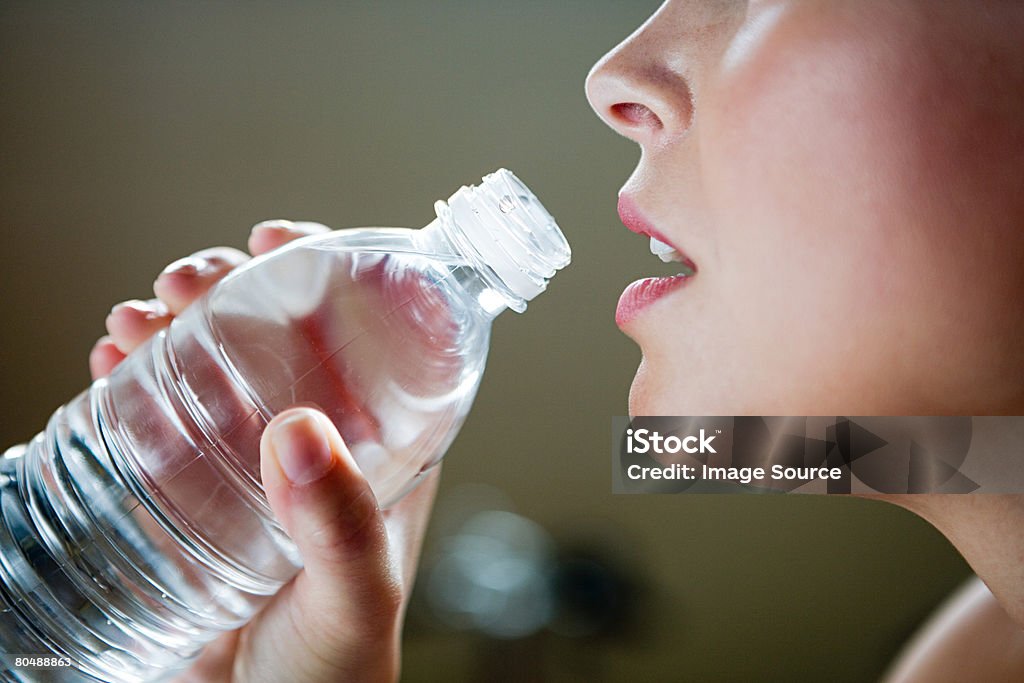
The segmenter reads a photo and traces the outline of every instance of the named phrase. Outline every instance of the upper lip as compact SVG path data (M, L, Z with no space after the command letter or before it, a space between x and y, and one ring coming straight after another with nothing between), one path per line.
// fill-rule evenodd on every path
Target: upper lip
M670 240L662 233L652 226L640 212L635 203L630 196L624 194L619 196L617 208L620 219L626 228L633 232L651 237L670 246L680 254L682 262L696 271L696 266L683 250Z

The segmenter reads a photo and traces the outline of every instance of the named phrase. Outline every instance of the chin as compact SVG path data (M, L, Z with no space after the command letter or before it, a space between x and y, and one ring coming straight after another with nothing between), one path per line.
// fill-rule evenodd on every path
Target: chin
M628 409L630 417L683 414L673 412L671 397L667 395L666 388L656 380L657 375L651 372L649 363L645 357L641 361L630 388Z
M642 377L644 365L642 361L633 380L629 391L628 402L628 414L631 419L637 416L647 415L646 408L646 394L644 390Z
M745 414L733 404L729 397L721 392L721 387L709 381L707 377L697 376L668 363L651 362L645 355L637 370L630 388L628 410L630 417L641 416L696 416Z

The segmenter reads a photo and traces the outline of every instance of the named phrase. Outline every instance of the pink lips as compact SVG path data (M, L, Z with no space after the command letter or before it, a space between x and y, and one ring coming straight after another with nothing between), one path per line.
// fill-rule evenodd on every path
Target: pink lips
M666 277L649 277L630 283L620 297L616 311L616 323L621 328L633 320L647 307L657 300L684 285L692 279L692 275L675 275ZM670 245L682 254L679 249L659 232L647 223L628 196L623 195L619 198L618 211L623 224L631 231L651 237ZM684 256L682 261L696 273L696 268L692 261Z
M616 322L618 326L622 327L633 320L642 310L663 296L687 283L692 277L684 275L676 275L667 277L652 277L638 280L628 285L620 297L616 310Z

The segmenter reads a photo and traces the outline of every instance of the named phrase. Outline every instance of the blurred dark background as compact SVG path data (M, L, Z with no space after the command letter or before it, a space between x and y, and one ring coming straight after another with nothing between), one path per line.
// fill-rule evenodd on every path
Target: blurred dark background
M967 567L940 535L912 515L884 504L836 497L611 496L609 418L625 413L627 390L640 353L614 326L613 309L623 285L645 273L661 272L643 240L622 228L615 215L615 194L639 158L636 147L605 129L584 101L583 80L591 64L654 12L657 1L393 0L389 2L57 3L7 1L0 4L0 208L2 212L0 446L26 440L42 427L51 412L88 384L86 356L112 303L128 298L148 298L154 275L170 260L216 243L243 247L251 224L271 216L318 220L334 226L420 226L432 219L432 202L501 165L515 170L558 218L574 249L574 262L521 317L509 312L497 321L488 373L469 421L447 457L438 511L427 546L427 567L441 566L452 534L473 510L497 507L532 520L547 546L561 600L533 631L499 637L439 616L421 581L406 635L404 681L546 680L553 681L875 681L906 638L935 605L968 575Z

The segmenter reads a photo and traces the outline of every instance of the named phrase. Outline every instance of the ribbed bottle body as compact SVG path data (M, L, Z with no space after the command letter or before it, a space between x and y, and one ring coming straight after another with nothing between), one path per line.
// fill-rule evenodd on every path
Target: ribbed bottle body
M72 658L78 671L46 671L49 680L152 681L170 677L218 633L243 625L302 566L296 550L271 513L260 482L259 439L265 425L276 413L298 404L319 408L336 424L382 504L394 502L441 458L468 412L485 363L495 296L458 255L431 245L428 231L363 229L305 239L239 268L103 379L61 409L21 455L0 461L0 650L9 655L51 652ZM5 661L11 681L26 674Z

